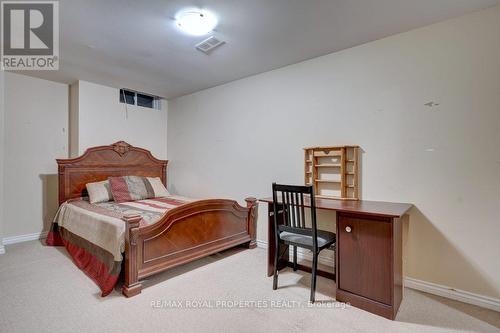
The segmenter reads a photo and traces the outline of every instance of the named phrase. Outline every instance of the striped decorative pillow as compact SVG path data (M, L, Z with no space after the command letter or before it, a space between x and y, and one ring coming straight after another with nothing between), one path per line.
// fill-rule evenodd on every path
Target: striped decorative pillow
M151 185L153 189L155 199L156 198L161 197L165 197L170 196L170 194L159 177L147 177L147 179Z
M122 177L110 177L109 182L112 195L115 202L122 202L139 200L164 196L168 196L169 194L159 178L132 176L126 176Z
M110 189L110 185L108 180L96 182L86 184L86 187L89 197L90 204L110 201L113 199L112 194Z

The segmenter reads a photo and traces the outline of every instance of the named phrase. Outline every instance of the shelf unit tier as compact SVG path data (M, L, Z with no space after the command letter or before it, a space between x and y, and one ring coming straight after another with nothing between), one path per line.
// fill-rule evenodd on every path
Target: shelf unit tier
M316 179L315 182L324 183L341 183L341 181L340 180L336 181L338 180L328 180L320 179Z
M322 167L327 168L341 167L342 166L339 162L338 164L332 163L327 163L323 164L318 164L314 166L318 168Z

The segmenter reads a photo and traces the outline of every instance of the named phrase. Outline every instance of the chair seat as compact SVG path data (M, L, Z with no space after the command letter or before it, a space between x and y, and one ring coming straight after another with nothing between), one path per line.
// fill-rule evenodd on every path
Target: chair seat
M299 234L285 231L282 231L279 236L282 241L289 243L302 247L311 248L313 247L313 240L312 236ZM336 236L334 233L322 230L317 230L317 236L318 248L323 248L331 245L336 242Z

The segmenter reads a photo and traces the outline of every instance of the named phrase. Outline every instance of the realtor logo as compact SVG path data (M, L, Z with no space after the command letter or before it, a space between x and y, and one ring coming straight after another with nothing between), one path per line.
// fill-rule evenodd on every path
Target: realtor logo
M58 70L59 66L59 15L58 1L1 1L1 24L2 28L1 39L1 66L2 70Z

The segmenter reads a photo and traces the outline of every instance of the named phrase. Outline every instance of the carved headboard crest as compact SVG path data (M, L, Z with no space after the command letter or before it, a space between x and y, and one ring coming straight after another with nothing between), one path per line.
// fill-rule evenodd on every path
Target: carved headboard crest
M118 153L121 157L122 156L124 155L130 151L131 145L127 143L124 141L120 141L115 143L112 145L114 151Z

